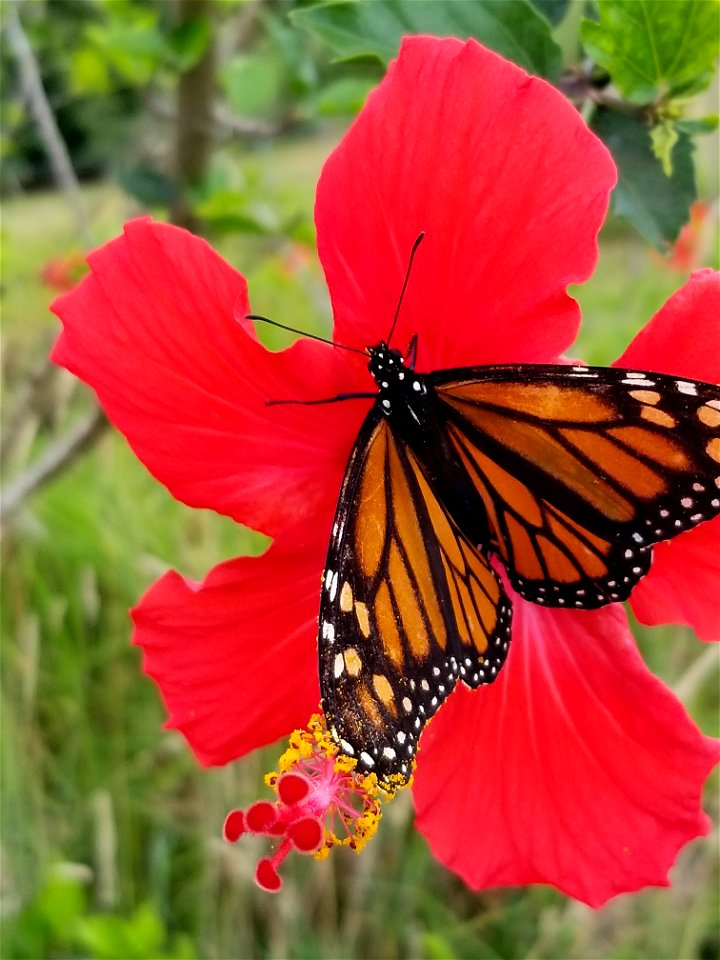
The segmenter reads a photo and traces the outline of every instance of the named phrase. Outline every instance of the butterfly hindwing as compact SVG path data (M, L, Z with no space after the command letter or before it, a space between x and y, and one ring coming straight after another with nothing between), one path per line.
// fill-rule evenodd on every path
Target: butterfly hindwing
M546 605L590 608L626 598L651 565L651 544L670 538L720 513L720 389L705 383L624 369L547 365L519 365L440 371L426 376L437 398L453 451L469 474L487 511L495 551L505 565L514 588L526 599Z
M376 772L381 780L394 775L405 781L410 775L420 731L460 679L473 687L493 680L504 661L509 643L510 608L499 579L484 556L461 534L434 493L416 456L393 431L375 407L367 417L351 456L339 500L324 576L319 623L319 652L322 695L329 728L346 753L356 758L361 769Z

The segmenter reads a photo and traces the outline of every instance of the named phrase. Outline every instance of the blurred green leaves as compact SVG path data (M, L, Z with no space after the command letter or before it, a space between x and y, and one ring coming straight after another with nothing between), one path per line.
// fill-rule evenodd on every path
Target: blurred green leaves
M2 926L4 955L20 960L35 960L40 957L72 956L83 955L98 960L146 960L150 957L160 960L192 960L197 955L195 947L188 937L180 935L169 939L166 928L152 903L142 902L128 917L88 911L86 886L89 872L77 864L58 864L51 870L31 901L18 913L5 919Z
M585 20L581 25L581 37L586 51L610 76L614 85L628 102L642 105L693 94L705 89L711 82L720 48L719 18L720 8L715 0L598 0L599 22Z
M220 82L229 104L238 114L251 117L273 115L281 95L284 71L281 61L276 57L259 54L238 54L226 63L220 73Z
M353 0L341 0L297 10L291 16L293 22L318 35L330 46L339 60L370 56L378 57L385 65L396 56L403 36L413 34L431 34L437 36L473 37L532 72L553 79L558 76L560 67L560 49L552 37L548 21L526 0L476 0L472 3L449 3L444 0L374 0L370 3Z
M40 57L76 167L88 175L113 172L130 195L150 209L173 208L173 199L196 203L194 228L278 234L283 219L248 214L252 199L222 185L213 198L205 175L192 174L195 197L186 196L186 182L172 156L173 124L180 123L176 93L182 76L199 64L212 42L218 59L213 98L200 125L219 144L238 139L251 149L293 130L307 130L326 119L356 115L406 34L472 37L533 73L553 81L573 102L612 150L621 175L612 205L651 245L664 252L674 243L694 201L693 139L716 128L717 117L688 115L687 98L705 90L712 79L719 47L718 0L597 0L593 4L558 0L347 0L276 0L272 3L229 1L205 4L200 14L178 21L176 6L157 0L88 0L70 5L22 3L21 8ZM25 182L42 163L21 101L3 96L2 117L7 132L25 128L21 145L3 133L4 182ZM147 137L147 117L160 134L155 141Z
M598 21L584 19L579 32L586 52L604 72L624 101L615 103L609 97L591 124L606 142L619 166L620 180L613 197L613 210L626 218L657 250L666 250L674 242L689 216L690 206L696 197L691 137L714 128L714 118L683 123L684 99L705 89L712 80L720 47L720 6L713 0L597 0Z
M204 54L211 40L212 26L209 16L195 17L173 26L166 26L162 20L162 8L146 4L130 4L121 0L104 0L99 11L105 15L84 24L79 43L68 51L70 70L74 91L79 94L108 93L118 80L136 89L148 85L159 70L168 70L182 73L192 68Z
M208 16L199 16L184 21L172 30L168 37L167 43L168 49L174 57L179 71L184 72L194 67L206 52L210 43L212 35L212 26Z
M716 118L684 120L684 98L705 89L711 81L719 48L718 19L720 8L715 0L597 0L598 20L583 20L579 37L589 58L582 66L570 60L562 74L561 51L553 32L571 8L566 0L476 0L470 3L435 0L330 0L294 10L289 19L325 42L338 61L378 59L386 66L396 55L404 34L472 37L532 72L556 82L587 115L592 127L606 141L618 165L620 181L612 200L614 211L625 218L655 248L665 252L676 239L696 197L691 138L715 128ZM322 114L332 113L335 94L342 109L358 103L363 90L343 85L321 91L314 99Z
M689 209L696 196L692 142L686 133L680 133L673 153L673 166L671 176L667 176L653 150L648 127L629 116L614 111L600 111L595 118L592 126L610 148L619 169L619 182L613 194L613 208L617 214L627 219L650 244L658 249L663 249L687 220Z

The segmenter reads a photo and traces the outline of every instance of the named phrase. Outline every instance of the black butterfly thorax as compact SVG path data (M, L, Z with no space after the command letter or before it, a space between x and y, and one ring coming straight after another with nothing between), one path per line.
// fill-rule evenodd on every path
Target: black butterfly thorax
M394 435L411 450L418 460L429 483L457 525L475 545L486 547L491 544L486 510L474 484L451 447L447 431L448 412L446 405L442 405L427 375L416 372L399 351L391 349L384 341L368 350L370 356L369 369L378 387L375 407L386 419Z

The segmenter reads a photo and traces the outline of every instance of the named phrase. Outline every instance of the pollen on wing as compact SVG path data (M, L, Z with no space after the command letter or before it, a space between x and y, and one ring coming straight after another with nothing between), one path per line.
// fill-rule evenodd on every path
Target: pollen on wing
M381 815L381 800L390 800L402 783L379 783L375 773L363 774L356 770L357 760L343 754L326 726L322 715L314 714L305 730L296 730L290 735L288 748L279 760L279 769L266 775L265 782L277 795L274 801L258 801L245 810L235 809L227 815L223 831L226 840L234 843L245 833L267 836L274 848L269 857L262 858L257 865L255 877L259 886L269 892L278 892L283 884L278 870L290 851L314 855L316 859L325 858L334 846L347 846L358 853L376 831Z

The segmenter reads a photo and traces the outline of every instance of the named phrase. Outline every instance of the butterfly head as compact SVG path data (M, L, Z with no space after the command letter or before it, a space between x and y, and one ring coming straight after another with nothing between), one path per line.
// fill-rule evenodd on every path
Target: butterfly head
M400 352L389 347L387 342L383 341L376 346L367 348L370 359L368 366L370 372L379 388L379 401L384 413L389 414L392 406L392 398L400 392L406 391L410 385L410 381L418 379L411 368L407 366L404 358Z

